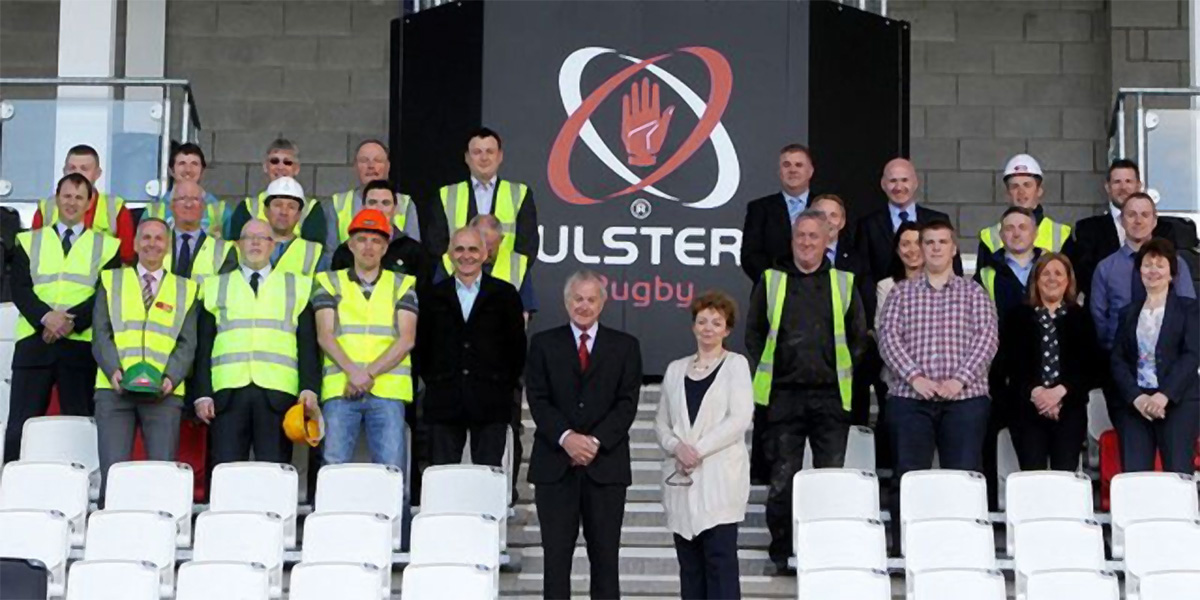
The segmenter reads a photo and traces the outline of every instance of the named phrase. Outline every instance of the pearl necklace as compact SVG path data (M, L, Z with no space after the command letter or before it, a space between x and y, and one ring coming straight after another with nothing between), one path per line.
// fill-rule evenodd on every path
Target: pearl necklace
M699 362L700 358L699 353L693 358L691 368L698 373L704 373L710 370L715 365L720 363L726 355L727 351L722 351L722 353L715 359L709 362L707 365L701 366Z

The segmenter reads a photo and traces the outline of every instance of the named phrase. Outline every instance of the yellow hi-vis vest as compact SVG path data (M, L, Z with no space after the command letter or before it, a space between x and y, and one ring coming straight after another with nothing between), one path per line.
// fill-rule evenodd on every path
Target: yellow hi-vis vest
M299 389L297 331L300 314L308 303L313 281L301 275L273 270L260 284L257 297L240 269L229 273L205 278L202 295L205 308L215 317L217 328L212 354L212 386L215 391L240 388L251 384L297 396Z
M516 219L525 198L528 189L525 184L509 181L502 181L497 178L493 199L492 213L501 224L502 237L498 254L515 251ZM448 227L448 238L457 230L467 225L472 182L469 180L440 188L440 195ZM448 250L443 256L443 263L447 273L454 273Z
M214 203L206 203L206 209L209 226L205 233L210 237L223 238L224 217L225 205L224 201L218 201ZM146 205L141 219L154 218L166 221L170 202L165 200L159 200Z
M385 352L400 335L396 315L396 303L416 284L413 276L396 277L396 273L383 269L368 300L363 294L359 285L349 280L348 269L322 273L316 276L317 283L338 300L334 332L339 344L350 360L364 368ZM393 370L376 376L370 393L377 397L411 403L413 399L413 385L410 353ZM346 373L326 354L324 359L321 401L342 398L347 381Z
M91 229L113 237L117 237L118 219L119 214L124 205L124 200L117 196L113 196L103 193L97 193L95 210ZM58 223L57 205L54 198L39 200L39 210L42 216L42 226L47 227Z
M356 190L352 189L342 194L334 194L332 198L333 206L337 219L339 242L344 243L350 238L348 228L354 217L354 201ZM411 197L405 194L397 193L395 212L393 218L393 227L402 232L406 225L407 212L411 202Z
M73 243L69 254L64 257L61 239L53 226L17 234L17 242L28 254L30 261L30 273L34 292L38 298L55 310L67 310L85 301L94 294L102 267L114 257L119 249L119 240L87 228ZM36 330L21 313L18 318L16 329L16 340L21 340L34 334ZM91 341L93 331L89 328L81 332L72 332L66 339L81 341Z
M994 304L996 300L995 287L995 282L997 273L994 267L985 267L980 270L980 279L982 284L990 299L991 299Z
M1034 247L1053 252L1059 252L1071 233L1071 226L1057 223L1044 216L1038 227L1037 235L1034 242ZM996 225L979 231L979 237L981 241L990 252L996 252L1004 245L1000 236L1001 224L997 223Z
M500 251L492 267L490 275L513 285L516 289L520 290L525 277L528 265L528 257L516 252L511 252Z
M264 191L253 197L247 197L244 202L249 212L250 218L267 221L266 210L266 202L267 196L266 191ZM313 210L318 207L318 201L315 199L309 199L302 204L300 216L294 228L294 234L298 236L301 234L302 226L305 221ZM232 236L240 237L240 231L231 232Z
M853 373L852 361L846 338L846 321L853 289L854 274L830 268L830 276L836 372L843 409L847 411L851 410ZM764 406L769 404L773 375L773 363L786 294L787 274L781 271L770 269L764 272L769 328L765 346L754 375L753 384L755 403Z
M195 303L198 290L197 284L191 280L175 276L167 270L149 310L145 308L142 296L142 283L135 266L101 272L101 279L106 293L107 305L122 370L126 370L143 360L163 372L174 350L187 313ZM112 389L110 375L97 370L96 389ZM178 381L171 395L183 396L185 391L184 381Z
M277 270L284 272L300 274L310 278L315 275L317 264L323 250L320 244L297 237L293 239L276 264L272 267L272 271Z
M224 264L230 252L238 257L238 248L236 243L206 235L192 259L191 280L202 285L205 277L216 274ZM171 241L171 248L165 254L163 261L164 268L168 273L172 270L175 241L174 237Z

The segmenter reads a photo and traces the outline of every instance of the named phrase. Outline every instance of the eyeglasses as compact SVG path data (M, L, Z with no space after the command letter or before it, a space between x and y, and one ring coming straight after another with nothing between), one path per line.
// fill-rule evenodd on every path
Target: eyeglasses
M275 157L271 157L268 162L272 165L277 165L282 164L289 167L294 165L295 163L293 160L284 158Z
M676 470L664 480L664 483L669 486L678 487L690 487L694 482L690 476L686 473L681 473L680 471Z
M257 235L244 235L240 239L252 242L270 243L274 240L271 236Z

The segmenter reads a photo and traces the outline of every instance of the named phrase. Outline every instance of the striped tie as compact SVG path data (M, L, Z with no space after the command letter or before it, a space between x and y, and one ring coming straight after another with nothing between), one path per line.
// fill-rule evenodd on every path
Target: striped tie
M155 279L154 275L150 273L143 274L144 283L142 292L143 300L146 309L149 310L154 297L153 286Z

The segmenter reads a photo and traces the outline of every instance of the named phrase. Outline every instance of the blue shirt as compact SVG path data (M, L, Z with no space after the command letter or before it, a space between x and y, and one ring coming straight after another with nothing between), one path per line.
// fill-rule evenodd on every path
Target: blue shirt
M466 285L456 277L455 282L456 291L462 312L463 320L465 321L469 320L469 316L479 293L479 281L477 278L471 285Z
M1139 274L1134 271L1136 252L1127 244L1100 262L1096 269L1089 297L1090 309L1096 326L1097 336L1102 347L1107 350L1112 348L1119 321L1120 311L1133 302L1135 286L1139 291L1140 295L1144 299L1145 293ZM1190 272L1182 258L1177 257L1177 273L1172 284L1175 293L1182 297L1196 298Z
M1023 266L1008 253L1004 252L1004 260L1006 264L1020 281L1023 287L1028 287L1028 279L1036 261L1036 255L1031 257L1027 264Z
M489 182L483 182L472 176L471 180L474 192L476 202L477 214L491 214L493 210L493 202L498 178L494 176Z
M785 192L781 192L785 200L789 215L789 219L794 226L797 216L806 209L808 205L809 191L806 191L798 196L791 196Z
M906 208L902 208L889 202L888 207L894 233L900 226L903 221L900 216L901 211L906 213L907 221L912 222L916 222L916 202L914 201Z

